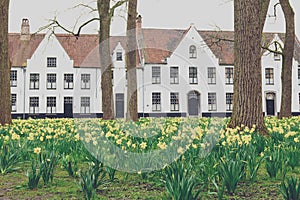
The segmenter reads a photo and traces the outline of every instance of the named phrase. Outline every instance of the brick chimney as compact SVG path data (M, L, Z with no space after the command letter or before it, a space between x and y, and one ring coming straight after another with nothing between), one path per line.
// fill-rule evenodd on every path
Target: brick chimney
M29 20L25 18L22 19L21 30L21 35L20 39L23 40L30 40L30 29Z
M142 16L140 15L138 15L136 19L136 27L139 31L142 27Z

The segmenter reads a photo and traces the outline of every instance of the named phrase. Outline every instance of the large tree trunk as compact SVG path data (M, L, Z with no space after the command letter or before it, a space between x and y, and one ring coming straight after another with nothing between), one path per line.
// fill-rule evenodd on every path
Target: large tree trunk
M136 51L137 47L136 42L136 28L137 6L137 0L129 0L128 8L127 25L127 52L126 56L127 74L128 87L127 88L127 111L126 120L130 120L137 121L138 119L137 98L137 84L136 65L137 67L136 58Z
M103 119L108 120L114 119L114 107L113 101L112 78L112 65L110 53L110 40L109 42L110 34L110 26L111 22L110 13L110 0L97 0L98 11L100 19L99 42L99 48L101 68L101 83L102 99L102 103Z
M0 124L2 125L7 124L11 124L11 106L10 85L10 64L8 50L8 27L9 5L9 0L0 0L0 9L1 13L0 18L1 21L0 26L0 106Z
M250 127L255 125L260 134L267 134L267 130L264 123L264 119L262 109L262 89L261 66L261 48L262 32L266 14L268 9L264 8L269 5L269 1L260 0L234 0L234 27L235 31L234 58L234 65L235 69L234 76L234 100L233 111L229 127L234 127L244 125Z
M282 87L281 104L279 118L286 117L291 117L292 115L291 107L292 103L292 73L293 57L294 53L295 33L295 29L294 12L288 0L280 0L280 3L284 13L286 28L284 47L283 53L282 56L282 74L281 78L282 82Z

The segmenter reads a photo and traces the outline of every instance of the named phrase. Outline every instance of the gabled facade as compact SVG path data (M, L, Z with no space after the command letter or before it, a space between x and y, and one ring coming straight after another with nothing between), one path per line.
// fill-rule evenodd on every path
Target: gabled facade
M137 50L138 106L139 116L151 117L170 116L217 116L222 117L231 115L233 104L233 75L234 71L233 44L233 32L198 31L192 24L187 30L161 29L142 29L140 16L137 21L137 34L138 44ZM98 45L99 41L97 35L82 35L78 38L64 34L53 34L49 35L41 34L30 35L28 20L24 19L22 23L21 34L9 34L10 56L12 63L11 77L12 109L13 117L25 118L30 117L102 117L101 101L102 97L100 84L101 80L101 74ZM281 86L281 57L265 51L262 57L262 86L263 110L266 115L277 115L280 110ZM117 118L123 118L126 114L127 84L125 56L127 51L126 46L126 38L121 36L112 36L110 40L113 77L112 77L115 112ZM300 43L296 39L293 67L293 85L292 110L295 115L299 115L300 84ZM282 34L266 33L265 40L270 44L270 48L275 48L274 40L282 44ZM228 40L219 40L218 38L225 38Z

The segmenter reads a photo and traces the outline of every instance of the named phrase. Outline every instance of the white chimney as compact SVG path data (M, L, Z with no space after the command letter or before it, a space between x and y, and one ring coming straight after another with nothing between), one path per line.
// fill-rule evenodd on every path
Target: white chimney
M20 39L23 40L30 40L30 29L29 20L25 18L22 19L21 30L21 35Z

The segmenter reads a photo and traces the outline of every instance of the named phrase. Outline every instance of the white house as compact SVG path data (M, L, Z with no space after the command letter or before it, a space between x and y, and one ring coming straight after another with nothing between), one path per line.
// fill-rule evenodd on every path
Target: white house
M142 20L140 16L137 20L137 50L138 106L139 116L151 117L166 116L230 116L232 111L233 81L234 62L233 53L233 32L198 31L193 24L187 30L165 29L142 29ZM101 78L98 35L84 34L77 37L65 34L30 34L29 21L23 18L20 34L13 33L9 35L10 56L12 64L11 74L12 114L14 118L41 117L102 117L101 101L102 97L100 84ZM262 57L262 84L263 112L267 115L277 115L280 110L281 86L281 57L265 51ZM126 38L122 36L111 36L110 41L112 62L113 66L113 86L115 110L116 117L124 117L126 113L127 84L125 55L127 51L126 46ZM292 111L294 115L300 114L299 110L300 94L300 43L297 38L295 46L293 65L293 84ZM265 42L269 43L271 48L275 48L273 40L283 44L282 34L265 33ZM226 40L219 40L219 38L226 38Z

